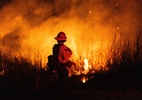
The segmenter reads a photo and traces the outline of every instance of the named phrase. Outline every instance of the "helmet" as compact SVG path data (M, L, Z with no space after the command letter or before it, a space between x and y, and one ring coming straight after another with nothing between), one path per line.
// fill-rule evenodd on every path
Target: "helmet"
M67 38L65 33L63 32L59 32L57 36L57 37L54 38L58 41L66 41Z

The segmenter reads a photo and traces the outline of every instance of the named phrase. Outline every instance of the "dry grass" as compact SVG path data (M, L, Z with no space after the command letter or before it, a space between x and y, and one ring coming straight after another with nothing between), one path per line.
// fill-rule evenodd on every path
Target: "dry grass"
M125 45L121 50L121 52L119 52L115 49L115 45L112 44L111 50L110 51L113 56L112 58L108 59L107 64L108 67L109 65L110 70L106 72L106 71L101 70L97 72L90 76L95 78L89 80L84 84L80 81L82 76L83 75L77 76L73 76L69 78L70 82L68 83L69 87L64 91L66 91L65 98L77 100L81 100L79 99L86 100L95 100L93 99L100 100L133 100L138 100L142 99L142 90L141 86L142 82L141 78L142 74L142 56L141 58L142 48L138 45L138 41L136 44L136 48L134 52L132 53L129 48L129 44L127 41ZM55 73L54 75L43 69L34 65L32 65L30 60L22 57L15 58L9 58L9 54L5 53L1 51L0 60L0 90L1 98L3 99L10 95L12 96L14 93L14 97L18 95L22 97L29 98L30 98L29 95L34 95L30 97L33 99L38 99L43 98L43 99L51 97L53 99L58 99L57 96L55 97L54 95L57 95L57 89L58 85L57 76ZM89 73L85 76L90 77ZM119 54L118 58L115 56ZM38 96L34 96L35 94L37 95L38 93Z

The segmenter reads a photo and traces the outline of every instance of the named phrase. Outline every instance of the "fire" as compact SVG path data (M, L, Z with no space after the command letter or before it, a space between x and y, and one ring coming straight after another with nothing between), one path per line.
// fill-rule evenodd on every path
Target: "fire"
M84 76L81 78L82 83L86 83L87 80L88 82L88 78Z
M5 73L5 71L3 69L1 72L0 70L0 75L4 75Z
M88 63L88 59L85 58L83 62L84 63L83 67L82 74L87 74L90 70L92 68L90 64Z
M84 59L84 66L83 64L84 70L89 70L88 59Z
M120 1L122 2L114 1L104 1L106 0L99 1L93 0L87 1L81 0L83 1L73 0L61 0L57 2L53 0L55 2L51 2L44 0L39 1L37 0L13 0L10 2L5 2L3 0L1 4L0 13L0 20L1 24L0 31L0 39L2 51L3 53L10 52L8 56L17 57L23 57L27 59L34 65L41 68L47 68L47 56L52 54L52 47L56 42L54 39L58 32L63 31L66 33L68 39L67 40L66 45L72 49L73 53L71 60L76 63L76 68L74 68L72 73L78 74L78 75L82 74L90 73L101 70L107 71L109 66L108 65L114 62L113 58L121 60L121 53L128 42L128 50L133 54L135 51L135 46L137 35L136 33L141 31L141 27L142 23L141 16L142 12L140 8L141 0L140 3L131 0L126 2ZM86 8L86 4L88 5Z

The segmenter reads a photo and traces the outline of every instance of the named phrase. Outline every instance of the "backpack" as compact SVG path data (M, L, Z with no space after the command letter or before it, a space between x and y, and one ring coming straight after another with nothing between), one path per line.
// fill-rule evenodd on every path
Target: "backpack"
M56 57L58 54L59 49L60 45L56 44L53 46L53 55L49 55L47 58L48 62L47 64L49 71L50 72L54 74L57 73L57 65L58 67L57 61L57 57Z
M48 60L47 67L48 65L49 72L53 73L54 75L57 71L57 69L56 66L57 68L55 57L53 55L49 55L47 58Z

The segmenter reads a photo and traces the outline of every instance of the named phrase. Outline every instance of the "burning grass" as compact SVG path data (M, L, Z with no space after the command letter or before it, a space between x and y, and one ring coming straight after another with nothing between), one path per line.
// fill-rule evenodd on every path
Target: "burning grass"
M52 46L56 41L53 39L60 30L64 30L69 40L65 43L72 49L73 53L71 60L75 62L76 66L71 68L71 76L72 84L70 84L74 94L88 94L82 90L88 90L86 91L92 90L94 94L97 89L107 89L107 90L119 88L120 87L123 91L123 88L128 87L128 88L135 87L139 88L141 82L142 50L142 32L141 28L142 24L141 16L142 12L141 6L142 2L141 0L129 0L125 2L121 0L116 1L112 0L100 0L102 1L94 0L87 1L85 0L81 1L81 0L62 1L56 2L56 0L51 1L49 0L28 0L0 0L0 19L2 27L0 27L0 72L0 93L8 93L12 92L19 93L38 93L50 93L48 92L56 90L57 77L56 74L52 75L48 72L47 60L47 56L51 54ZM51 86L55 88L53 90ZM72 86L75 84L77 86ZM100 94L105 92L101 92Z
M1 52L0 59L1 63L0 61L1 66L0 68L1 86L1 92L5 91L9 91L9 89L13 91L13 90L17 91L38 91L42 90L42 84L46 85L47 84L51 82L48 79L49 75L48 70L48 66L44 68L43 67L39 67L41 66L40 62L36 61L37 63L32 64L30 59L23 58L22 56L17 58L18 57L15 57L11 58L10 53ZM116 52L118 51L113 49L115 48L110 49L112 50L111 55L113 54L113 57L109 59L108 60L106 66L102 67L100 65L100 69L93 69L90 62L89 63L88 59L84 59L84 62L80 63L80 64L79 68L78 66L72 68L72 77L76 76L77 75L84 75L80 80L84 83L85 83L91 79L93 78L91 77L95 78L94 75L96 75L98 73L109 73L113 72L117 74L115 75L121 74L119 75L126 74L130 74L131 72L131 75L136 74L141 75L141 70L142 60L140 54L139 56L141 50L136 50L136 52L132 54L130 50L128 49L128 45L126 45L121 52L122 53ZM92 76L88 77L88 74L92 74L93 76ZM42 83L42 81L45 81L48 83L46 83L44 84L44 82ZM135 72L135 70L137 71L139 72ZM118 56L119 53L119 58ZM105 69L108 68L107 70Z
M48 72L48 68L46 70L41 67L37 67L36 64L32 65L31 61L22 57L16 58L9 58L5 53L1 53L0 59L1 63L0 72L1 73L0 78L0 91L1 99L10 98L16 98L18 95L18 98L23 98L27 99L30 95L30 98L35 99L41 98L48 99L57 100L60 98L64 99L63 100L68 98L77 100L79 99L86 100L91 99L95 99L102 100L107 98L110 99L120 98L124 100L131 99L142 99L141 88L142 80L141 82L142 70L142 60L140 59L130 58L130 56L129 52L125 51L125 54L123 51L123 59L119 61L117 61L115 57L113 58L116 62L111 63L109 66L109 70L103 70L96 71L92 73L91 74L92 70L87 68L85 63L87 62L85 59L85 62L81 64L85 66L80 70L78 67L76 72L76 69L74 69L73 73L75 73L79 71L79 70L83 72L79 74L78 75L74 74L69 79L68 86L65 90L66 92L63 97L58 94L58 83L56 74L52 74ZM86 69L87 73L84 73ZM133 98L129 97L133 96Z

